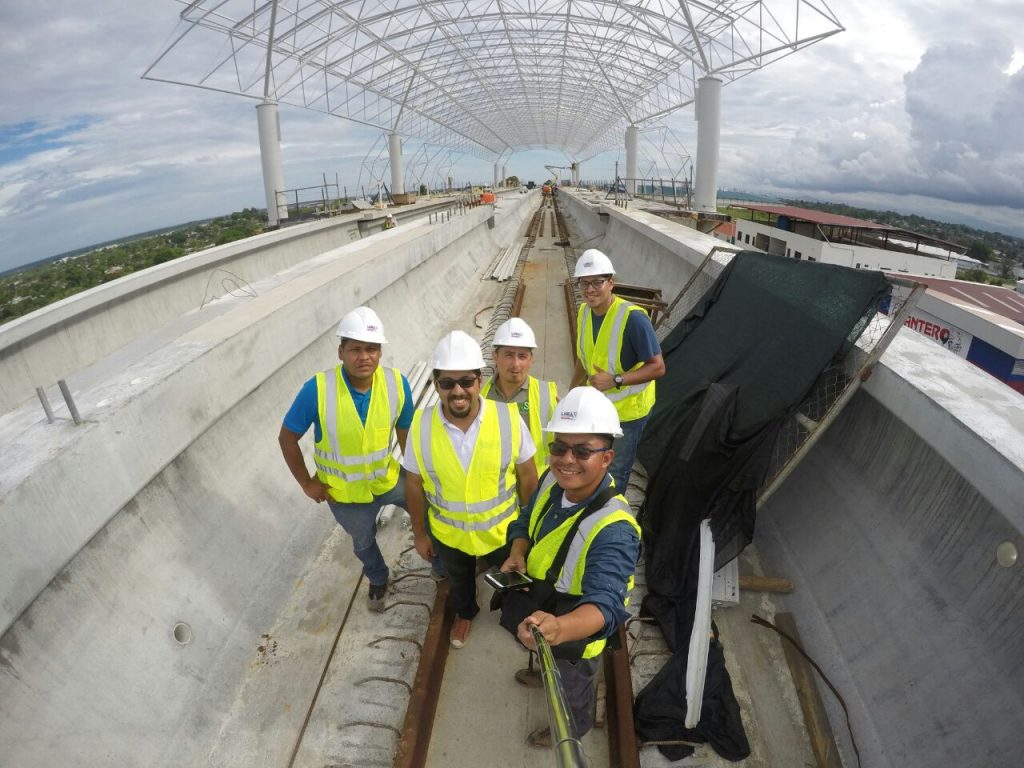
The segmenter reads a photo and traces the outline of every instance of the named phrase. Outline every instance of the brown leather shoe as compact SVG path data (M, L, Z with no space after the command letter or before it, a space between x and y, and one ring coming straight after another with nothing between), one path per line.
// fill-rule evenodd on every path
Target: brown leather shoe
M524 668L516 671L514 676L516 681L523 686L530 688L539 688L543 687L543 682L540 670Z
M472 624L470 620L460 617L456 617L450 633L450 643L453 648L460 649L464 647L466 643L471 630Z
M528 736L526 740L529 746L538 749L547 749L552 747L553 742L550 730L547 726L533 731Z

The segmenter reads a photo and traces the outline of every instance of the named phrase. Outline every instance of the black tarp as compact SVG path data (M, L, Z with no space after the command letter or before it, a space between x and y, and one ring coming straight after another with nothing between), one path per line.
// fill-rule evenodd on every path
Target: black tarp
M684 710L686 650L693 620L700 521L709 519L716 546L716 569L737 556L754 537L756 495L767 473L778 431L829 366L847 353L890 288L882 273L804 262L752 252L737 254L693 310L662 343L667 375L657 383L657 400L639 447L639 459L650 475L645 500L640 512L648 593L641 612L656 619L676 656L639 696L636 720L638 736L644 740L664 739L677 712L665 714L661 702L673 700L682 684ZM742 722L705 723L705 716L739 715L720 653L709 666L709 680L698 728L710 743L741 744ZM673 738L685 739L681 716Z

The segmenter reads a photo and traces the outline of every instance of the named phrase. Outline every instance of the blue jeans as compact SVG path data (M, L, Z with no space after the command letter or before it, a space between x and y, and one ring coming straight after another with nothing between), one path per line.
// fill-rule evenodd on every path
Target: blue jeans
M612 476L620 493L625 494L633 464L635 460L640 439L648 418L647 416L638 419L621 423L623 436L615 439L613 447L615 452L615 456L608 470Z
M593 713L595 693L594 688L600 657L572 661L555 658L555 664L559 674L566 700L572 715L576 736L580 738L590 731L593 725Z
M336 520L352 538L353 552L363 564L363 572L371 585L379 586L388 583L389 570L376 541L376 520L378 513L383 506L394 505L406 509L404 485L404 477L400 477L394 488L366 503L341 503L328 498L328 504Z

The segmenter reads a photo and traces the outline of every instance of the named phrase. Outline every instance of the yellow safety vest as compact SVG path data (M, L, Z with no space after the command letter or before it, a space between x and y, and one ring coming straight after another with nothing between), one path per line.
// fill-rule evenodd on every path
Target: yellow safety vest
M625 337L626 321L629 313L636 311L645 312L643 308L613 295L612 302L605 315L596 339L593 332L592 322L593 312L585 302L579 309L577 320L577 355L584 367L588 377L596 373L598 367L613 375L625 373L621 363L621 353ZM642 418L650 412L655 402L655 385L653 381L636 385L626 385L603 392L615 405L621 421L631 421ZM630 370L638 370L646 361L639 361Z
M548 440L542 430L553 417L557 400L557 386L555 382L542 381L528 375L528 396L526 414L528 427L536 449L534 460L539 475L548 467ZM481 390L481 396L486 398L492 387L494 378L486 380Z
M480 424L468 472L462 465L441 418L441 403L414 414L407 445L412 447L424 487L432 532L443 544L471 555L485 555L505 545L507 528L519 512L515 464L521 445L520 417L515 405L481 399Z
M317 374L316 381L321 437L315 444L314 457L318 479L327 485L332 499L342 503L366 503L390 490L396 485L399 475L399 464L389 450L391 435L406 401L401 372L397 369L378 366L373 375L370 392L370 400L365 425L361 421L340 366Z
M640 537L641 531L624 496L619 494L608 500L602 507L586 517L580 525L570 546L562 569L554 586L558 593L573 596L583 596L582 585L589 548L599 532L612 523L628 522ZM541 478L531 512L529 531L531 546L527 559L527 573L535 579L544 579L575 520L585 510L585 506L537 542L543 512L548 505L555 480L552 472L547 472ZM582 658L593 658L600 654L606 645L606 639L599 639L588 643L585 647ZM628 594L633 589L634 579L631 573L626 586L627 597L623 604L628 605Z

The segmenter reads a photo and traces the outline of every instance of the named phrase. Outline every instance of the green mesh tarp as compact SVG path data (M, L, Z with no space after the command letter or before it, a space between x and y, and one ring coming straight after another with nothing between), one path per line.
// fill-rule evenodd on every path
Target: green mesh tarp
M673 653L674 673L655 677L636 699L635 723L638 737L648 740L676 739L707 741L727 759L740 760L749 752L737 708L729 706L732 685L726 683L717 694L705 687L701 721L693 732L684 728L685 674L687 648L693 624L700 521L709 519L716 546L716 569L732 559L753 539L757 492L765 479L779 428L813 388L821 373L850 350L890 288L883 274L769 256L757 251L738 253L691 312L662 343L667 375L657 383L657 400L639 447L639 458L648 472L648 486L639 519L642 528L647 588L641 612L656 619ZM673 761L685 756L686 750L664 747Z

